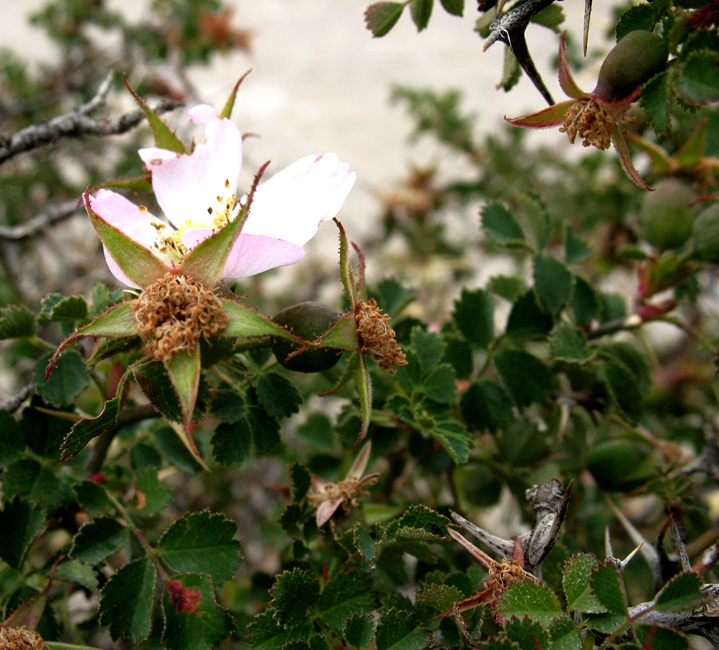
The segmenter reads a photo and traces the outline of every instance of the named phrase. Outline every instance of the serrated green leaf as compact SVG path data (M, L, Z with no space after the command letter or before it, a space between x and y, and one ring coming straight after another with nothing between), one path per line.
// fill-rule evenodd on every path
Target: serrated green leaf
M538 430L536 423L525 419L514 419L504 431L501 440L502 457L509 466L524 467L531 467L540 459L547 456L550 451L547 441L547 436Z
M96 564L104 560L124 546L130 541L128 530L116 520L105 517L100 517L83 526L74 537L70 555L74 559L81 561L87 564Z
M383 310L393 318L398 317L404 308L413 302L417 297L417 291L403 286L396 280L392 278L383 278L377 285L374 291L368 291L368 298L375 298L378 304L381 305Z
M453 607L456 603L464 599L464 595L460 589L454 585L440 584L429 584L425 583L418 589L417 596L417 601L426 604L435 609L441 612L446 611Z
M0 312L0 340L4 340L14 338L28 338L34 336L35 332L35 316L27 307L20 305L13 305L3 308Z
M463 420L470 428L480 430L490 430L493 434L509 425L513 417L513 407L511 398L505 389L496 382L486 379L480 379L469 387L462 397L461 405Z
M215 514L208 511L202 511L185 515L174 522L163 534L157 547L157 551L164 562L174 570L183 573L208 573L218 582L232 578L241 560L238 541L234 539L238 525L233 521L220 514Z
M657 20L654 8L651 4L643 4L631 7L622 14L616 26L616 41L618 42L630 32L640 30L653 31Z
M76 584L94 591L98 589L98 580L96 572L93 568L79 561L73 560L67 560L58 565L55 575L55 579L61 581Z
M423 382L423 389L428 398L436 402L444 404L451 403L456 399L457 394L456 377L454 369L450 364L443 363L436 366L428 373Z
M525 243L525 238L522 229L509 211L503 205L493 202L488 204L482 209L481 214L482 227L490 237L499 243Z
M556 596L545 585L527 581L510 584L498 597L496 607L497 614L503 621L508 621L513 617L521 618L525 616L543 626L549 625L552 620L564 613Z
M166 582L162 600L165 623L163 635L164 646L169 650L206 650L215 646L233 631L234 624L230 611L217 605L213 584L209 575L180 575Z
M374 541L368 531L357 521L353 529L353 537L355 546L364 559L371 563L374 560L377 548Z
M163 510L172 501L172 491L168 488L160 484L157 473L157 470L153 467L147 467L138 474L135 484L135 511L142 516L150 517L154 516Z
M396 24L404 9L405 4L396 2L378 2L371 5L366 9L364 17L367 28L371 31L374 37L381 37L387 34Z
M30 545L43 528L46 520L45 512L39 507L33 505L28 501L18 498L6 501L0 514L0 529L3 533L0 537L0 559L15 569L20 569L27 551Z
M594 253L593 249L581 239L575 235L573 229L567 224L565 231L564 249L565 259L565 263L569 265L583 262L589 259Z
M517 58L510 47L504 47L502 75L496 87L508 92L517 84L522 76L522 69Z
M196 474L203 469L187 448L173 429L169 426L165 426L152 431L152 437L155 444L169 462L183 472L190 474Z
M347 643L357 648L365 648L371 643L374 631L374 625L372 621L372 617L368 614L362 613L357 613L348 618L343 631L343 636Z
M543 9L537 14L531 18L532 22L543 26L553 31L558 34L561 32L561 27L565 20L565 12L561 7L555 4L551 4Z
M311 485L311 475L306 466L296 461L290 468L290 472L292 487L292 502L300 502L306 495Z
M461 424L453 420L442 418L437 418L432 427L427 430L430 436L439 441L445 450L456 464L461 464L467 462L473 445L473 439L469 431Z
M690 104L699 106L719 101L719 53L704 51L691 52L684 63L674 67L674 88L682 99Z
M491 342L494 336L494 305L490 292L482 289L473 290L463 289L459 299L454 304L454 310L452 316L458 328L467 341L481 348L486 348Z
M103 487L93 481L85 480L73 486L73 490L76 494L78 503L92 515L97 515L102 513L110 507L111 503Z
M418 32L423 30L427 27L432 11L434 0L411 0L410 5L410 11L412 19L416 27Z
M275 610L275 616L282 626L291 627L299 625L307 619L310 611L314 611L320 596L319 584L316 578L308 571L297 568L281 573L278 577L271 590L272 604Z
M645 86L642 91L639 102L648 120L656 132L662 134L667 134L671 128L670 115L670 74L666 71L652 78Z
M627 616L627 604L626 597L619 572L616 566L611 563L601 563L593 572L590 580L590 584L592 593L596 598L607 610L609 614L621 616Z
M375 641L377 650L419 650L427 646L431 637L430 632L418 624L409 613L393 610L381 615L375 634Z
M537 302L536 293L531 290L516 300L513 305L508 318L506 328L506 334L515 341L522 341L537 338L542 338L551 331L553 324L552 316L541 309Z
M237 422L220 424L215 430L212 439L213 456L218 463L225 465L240 464L249 459L251 454L252 431L248 422L243 418Z
M434 369L436 365L440 362L444 353L446 346L440 335L434 332L429 332L419 327L414 327L411 333L411 347L416 356L419 363L424 374L428 373Z
M343 571L336 574L325 586L317 603L318 617L340 634L343 630L348 619L355 613L370 613L374 608L374 599L371 589L371 577L367 574Z
M540 251L544 249L548 243L551 232L551 220L545 204L538 195L529 193L527 194L520 194L519 200L527 215L536 250Z
M624 363L612 360L599 361L599 366L612 400L617 408L631 421L636 421L641 412L642 396L637 386L636 377Z
M552 314L558 314L570 300L573 286L573 276L564 264L551 256L540 254L534 259L534 272L535 290L540 303Z
M7 467L3 476L3 493L5 498L9 499L15 496L28 499L51 511L55 510L66 500L71 498L71 494L65 483L61 482L57 473L50 468L31 458L23 458L13 463Z
M635 635L643 650L688 650L690 646L687 638L679 631L658 625L640 624L634 626Z
M573 620L565 615L556 619L550 624L549 631L551 639L551 644L547 647L550 647L554 650L581 650L582 646L581 641L577 627Z
M270 454L276 452L281 445L280 430L279 423L258 404L255 391L248 391L248 406L246 418L252 432L253 441L257 452L260 454Z
M668 583L666 583L655 599L654 610L665 612L679 612L697 608L706 601L706 596L701 589L702 583L699 577L693 572L683 573L673 577Z
M268 413L277 419L283 419L298 412L303 400L301 394L287 378L276 373L264 373L259 378L256 385L257 396L260 403Z
M53 355L45 355L36 363L34 378L34 382L38 392L46 402L54 406L59 407L69 404L88 384L90 380L85 363L81 355L74 350L68 350L57 361L50 377L46 380L46 369Z
M106 432L114 429L117 425L117 421L122 403L123 390L119 390L115 398L107 401L104 405L101 414L94 418L85 418L74 424L70 432L63 441L61 448L61 462L64 463L73 458L94 438Z
M271 606L257 614L247 629L249 644L255 650L283 650L287 644L293 641L304 641L311 635L313 625L311 619L304 620L302 625L288 629L283 626L276 615L276 609Z
M588 326L592 321L598 317L600 310L600 305L598 296L591 284L579 276L574 276L574 288L571 301L571 306L577 326L582 327Z
M527 617L522 618L513 618L507 623L504 629L506 635L509 640L514 641L523 650L535 650L538 648L549 648L549 635L543 626Z
M587 350L585 337L575 328L565 322L560 322L552 331L549 338L550 346L550 353L553 360L578 363L582 363L590 358Z
M513 303L521 296L528 292L528 286L524 279L518 276L510 276L498 275L492 277L489 282L489 286L492 293L505 299Z
M412 505L396 520L395 520L387 530L388 535L393 535L402 528L412 528L421 529L431 535L426 539L447 539L446 534L446 527L450 522L450 520L429 507L422 505Z
M596 598L592 593L590 587L590 579L592 572L598 565L598 561L595 556L587 554L579 554L571 558L566 565L563 577L563 587L567 602L568 611L576 611L586 613L606 613L606 609Z
M441 5L446 11L452 15L459 16L463 16L464 4L464 0L441 0Z
M8 411L0 410L0 466L6 466L19 458L25 448L25 442L19 424Z
M503 382L518 407L524 407L534 403L541 405L545 403L549 397L553 381L551 375L544 364L536 357L526 352L519 350L505 350L497 353L492 360Z
M115 640L121 636L127 637L136 643L146 638L150 633L157 574L154 564L146 558L141 558L126 565L113 575L103 589L99 612L101 624L109 627L111 637Z
M42 308L40 319L43 322L66 322L85 321L89 316L89 308L87 302L83 296L70 296L64 297L58 294L52 294L42 300Z

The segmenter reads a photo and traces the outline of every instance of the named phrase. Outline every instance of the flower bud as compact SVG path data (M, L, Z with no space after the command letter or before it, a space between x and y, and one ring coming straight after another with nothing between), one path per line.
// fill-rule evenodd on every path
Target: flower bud
M307 301L284 309L276 314L272 320L303 340L314 341L323 334L340 319L341 315L330 307L319 302ZM278 362L286 368L296 371L308 373L320 372L332 368L338 361L343 351L331 348L317 349L307 349L286 339L275 337L272 342L271 348Z
M638 30L629 33L621 39L609 53L600 68L597 85L592 94L607 102L618 102L627 98L638 88L664 69L667 60L668 52L662 37L651 32L643 30Z
M643 239L659 250L674 249L679 247L687 241L691 234L693 224L699 212L699 207L689 205L700 196L689 183L677 178L668 178L656 184L655 191L644 195L640 213L641 226L640 233Z

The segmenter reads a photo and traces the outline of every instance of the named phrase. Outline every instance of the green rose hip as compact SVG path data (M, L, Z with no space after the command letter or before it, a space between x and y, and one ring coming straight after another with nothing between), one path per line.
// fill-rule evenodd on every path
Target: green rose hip
M694 222L692 232L692 240L694 248L694 256L699 260L712 263L719 263L719 203L716 203L702 210Z
M303 340L314 341L325 333L340 319L341 315L330 307L318 302L308 301L283 309L274 316L272 320ZM317 349L306 349L302 350L301 346L288 340L275 337L271 345L272 350L278 362L286 368L300 372L311 373L320 372L332 368L338 361L343 351L331 348Z
M699 207L690 205L700 196L689 183L677 178L668 178L657 183L654 192L648 193L644 196L640 212L640 234L643 239L659 250L675 249L683 245L689 238L692 233L693 224L699 213Z

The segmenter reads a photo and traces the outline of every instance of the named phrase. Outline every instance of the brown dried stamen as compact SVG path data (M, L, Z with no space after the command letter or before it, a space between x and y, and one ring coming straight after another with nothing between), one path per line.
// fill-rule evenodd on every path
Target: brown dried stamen
M363 484L369 480L372 483L376 482L375 474L361 479L353 477L348 478L336 483L324 483L318 491L308 494L308 500L313 507L318 508L323 502L332 501L340 501L344 510L348 511L350 505L354 506L358 505L358 497L363 496Z
M47 646L39 634L24 627L17 628L7 627L0 627L0 647L4 650L46 650Z
M354 312L360 344L360 350L377 360L381 368L393 372L397 371L392 366L402 366L407 365L406 357L396 341L396 334L389 324L390 316L386 314L379 308L375 299L371 299L366 303L361 300L357 300L354 307Z
M594 146L602 151L609 148L611 144L611 130L617 126L617 118L611 114L600 104L589 96L575 101L566 113L564 125L558 129L562 132L566 132L571 143L573 144L577 136L581 137L583 146Z
M224 329L229 318L224 312L222 302L214 293L192 278L179 273L168 272L161 278L144 289L139 298L133 301L132 308L137 324L137 333L146 340L146 353L163 362L169 362L175 354L183 350L192 356L201 336L208 337L219 333Z

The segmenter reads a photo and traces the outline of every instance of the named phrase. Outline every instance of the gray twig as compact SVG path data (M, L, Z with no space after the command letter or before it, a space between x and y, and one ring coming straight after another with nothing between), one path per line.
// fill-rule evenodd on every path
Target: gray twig
M86 103L67 114L56 117L45 123L31 125L9 137L0 139L0 164L17 155L50 145L63 138L81 138L89 135L102 136L121 134L130 130L139 124L145 115L138 109L114 119L94 119L88 115L105 104L111 85L112 75L109 75L101 85L95 96ZM153 110L160 113L176 108L183 104L173 100L163 99Z
M0 226L0 239L15 241L21 241L39 235L48 226L64 220L68 218L80 210L81 204L79 199L61 203L50 207L27 222L16 226Z
M1 402L0 403L0 409L12 413L16 411L29 396L33 394L35 388L34 384L29 384L21 388L19 392L13 396Z

